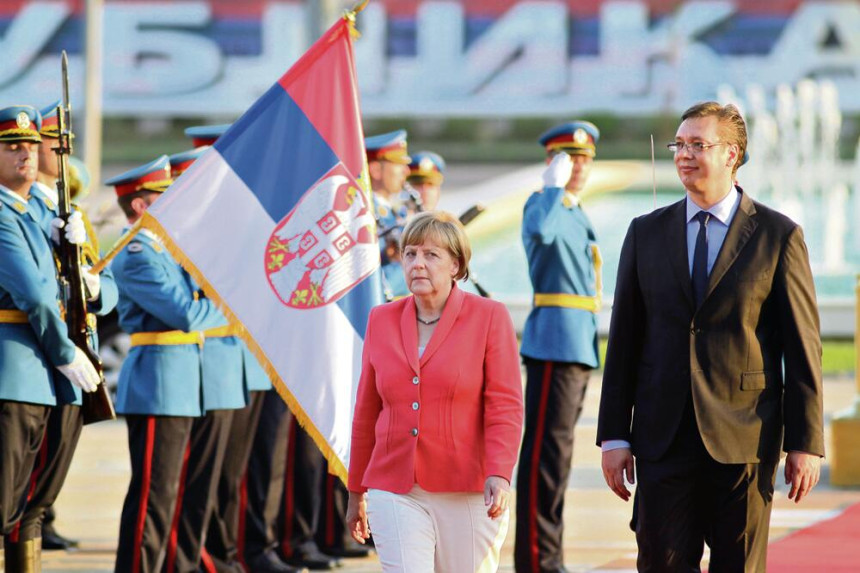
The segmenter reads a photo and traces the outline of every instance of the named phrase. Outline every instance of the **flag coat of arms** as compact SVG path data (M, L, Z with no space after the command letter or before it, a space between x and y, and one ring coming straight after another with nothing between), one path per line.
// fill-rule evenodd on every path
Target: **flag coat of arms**
M274 381L277 389L328 459L331 469L345 479L354 399L360 370L363 338L369 309L380 302L379 259L374 216L369 194L352 41L352 23L346 16L330 29L204 154L148 210L140 224L156 231L175 255L235 324L243 326L243 335Z

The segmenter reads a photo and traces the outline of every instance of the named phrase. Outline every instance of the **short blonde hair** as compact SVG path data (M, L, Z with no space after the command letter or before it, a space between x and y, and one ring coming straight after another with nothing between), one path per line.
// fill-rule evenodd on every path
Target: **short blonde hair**
M403 231L400 240L401 251L407 246L415 246L423 244L427 240L431 240L447 250L451 256L459 262L459 268L454 280L461 280L469 277L468 267L471 256L471 246L464 227L454 215L444 211L426 211L418 214L408 222Z

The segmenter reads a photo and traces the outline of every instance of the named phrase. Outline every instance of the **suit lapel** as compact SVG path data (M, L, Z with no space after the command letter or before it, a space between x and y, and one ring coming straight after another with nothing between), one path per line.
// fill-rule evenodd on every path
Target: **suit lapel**
M449 335L462 307L465 295L461 289L457 287L455 283L449 296L439 322L436 327L420 359L420 365L424 366ZM413 328L415 328L415 322L413 318ZM413 306L413 316L414 314L414 303Z
M754 216L756 211L752 201L743 191L739 189L741 193L739 206L731 223L724 241L710 274L706 297L710 295L736 259L755 231L757 226Z
M686 197L670 207L667 212L668 221L663 226L663 235L665 246L665 252L668 253L670 264L687 302L692 310L694 305L688 257L686 228Z
M401 315L400 328L404 353L407 358L408 362L415 374L419 374L417 326L416 313L414 298L411 296L405 299Z

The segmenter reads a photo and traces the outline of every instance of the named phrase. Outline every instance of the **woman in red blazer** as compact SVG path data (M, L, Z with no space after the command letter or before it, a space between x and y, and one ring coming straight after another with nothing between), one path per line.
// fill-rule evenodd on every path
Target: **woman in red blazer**
M499 551L507 530L510 481L520 442L523 413L522 386L516 337L509 314L501 303L466 293L456 286L456 281L467 277L471 250L463 227L456 218L442 211L418 214L405 228L401 240L404 274L412 296L372 309L365 339L362 373L355 405L349 472L349 503L347 519L353 537L362 544L372 531L383 570L406 570L405 557L409 557L408 570L465 571L492 571L497 568Z

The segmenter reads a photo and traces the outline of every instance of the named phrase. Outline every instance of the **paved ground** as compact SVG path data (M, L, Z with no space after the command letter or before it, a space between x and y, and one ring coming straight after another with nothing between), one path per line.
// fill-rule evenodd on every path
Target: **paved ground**
M57 503L57 527L63 533L81 540L81 549L75 553L53 552L45 554L43 570L53 572L89 571L94 572L112 571L120 510L129 477L125 424L118 421L88 427L84 430L79 450L65 488ZM576 431L577 446L566 504L565 554L569 571L633 570L635 566L635 540L627 528L630 506L615 498L606 487L601 476L599 451L594 445L600 381L596 376L588 392L585 410ZM799 506L786 500L787 489L781 483L777 484L771 538L776 539L791 531L832 515L847 506L860 501L860 488L842 489L828 486L826 464L825 475L819 488ZM852 378L829 378L825 385L825 408L828 421L834 411L847 407L853 399L856 387ZM348 561L340 571L357 573L381 570L374 559ZM508 535L504 550L502 571L512 571L512 535Z

